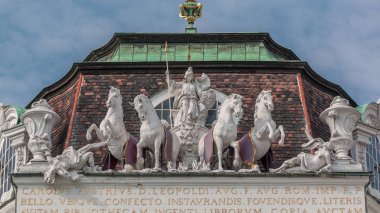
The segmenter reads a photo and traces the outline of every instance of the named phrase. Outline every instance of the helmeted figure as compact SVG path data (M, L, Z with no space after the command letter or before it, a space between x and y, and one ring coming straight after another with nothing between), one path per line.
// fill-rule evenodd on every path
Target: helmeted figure
M212 91L208 90L210 86L210 80L207 75L203 73L201 77L194 79L192 66L185 72L184 80L181 82L176 82L170 79L168 72L166 74L166 79L169 86L169 90L171 94L175 96L173 107L174 109L178 110L178 114L176 116L174 120L174 126L184 123L190 122L191 123L198 123L204 126L205 119L198 119L206 116L201 116L210 109L214 103L214 101L210 107L201 97L205 95L205 92L213 93Z

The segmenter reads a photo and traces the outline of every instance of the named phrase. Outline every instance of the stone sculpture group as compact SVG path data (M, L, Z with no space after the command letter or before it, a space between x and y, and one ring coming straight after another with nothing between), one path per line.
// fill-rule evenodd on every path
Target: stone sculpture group
M200 78L194 78L193 70L189 67L182 82L176 82L170 79L169 73L165 73L170 96L175 96L170 121L160 120L150 99L143 94L136 96L132 104L141 122L139 141L128 132L124 125L123 118L122 97L119 89L111 86L106 104L108 110L106 115L99 126L92 124L87 131L86 137L90 142L94 129L100 142L88 144L77 151L72 147L66 148L62 154L53 158L50 153L51 145L51 131L55 124L59 122L60 118L50 107L45 100L34 103L30 109L21 118L24 123L30 138L27 146L33 155L33 159L30 163L29 170L36 170L39 165L45 161L45 182L53 183L57 174L73 181L78 179L83 172L101 172L115 170L117 162L123 162L121 172L220 172L225 171L226 165L237 172L260 172L259 165L260 160L264 169L272 173L301 172L338 172L363 171L362 165L355 162L348 156L348 152L354 144L352 137L353 129L361 114L349 106L348 101L336 96L328 109L321 113L321 118L331 129L331 139L326 143L320 138L312 138L306 125L305 131L309 141L301 146L311 153L301 153L295 157L286 161L277 169L272 168L273 153L270 145L278 140L280 146L284 145L285 137L283 125L277 126L271 115L274 109L273 98L270 90L263 90L257 97L254 112L254 124L250 131L240 139L237 139L237 128L239 121L243 115L243 96L236 94L231 94L225 98L218 110L217 118L211 129L205 127L208 112L216 102L216 93L211 87L210 80L204 72ZM107 146L108 152L103 159L103 166L101 170L95 166L91 150Z

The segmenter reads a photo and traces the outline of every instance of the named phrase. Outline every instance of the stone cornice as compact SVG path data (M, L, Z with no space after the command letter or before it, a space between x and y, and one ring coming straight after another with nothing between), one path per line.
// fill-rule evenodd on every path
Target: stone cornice
M86 184L90 184L103 180L108 183L111 182L116 184L120 182L125 182L125 180L136 181L140 183L149 184L160 183L169 181L172 182L182 183L186 180L190 180L195 186L198 183L206 183L211 185L218 180L217 186L221 182L227 182L236 181L236 178L239 178L239 183L244 184L252 183L269 185L278 184L299 184L306 184L311 183L316 185L321 184L333 185L350 184L367 184L369 181L370 173L366 172L326 173L321 174L311 173L277 174L265 173L239 173L235 172L231 173L194 173L190 172L178 173L165 173L149 173L145 174L133 173L129 174L115 173L101 173L86 174L84 178L79 179L77 183ZM11 175L16 184L29 184L42 183L43 174L37 173L16 173ZM73 183L69 180L58 178L56 184L68 184Z
M379 133L378 129L375 128L364 123L359 121L360 122L357 122L354 130L353 131L353 136L355 140L361 143L364 143L364 145L368 145L371 143L369 139L371 137L378 134Z

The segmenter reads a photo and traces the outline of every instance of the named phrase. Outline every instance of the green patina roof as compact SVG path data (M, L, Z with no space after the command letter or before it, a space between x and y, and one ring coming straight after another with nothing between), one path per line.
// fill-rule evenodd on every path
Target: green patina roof
M273 52L266 48L263 42L243 42L239 43L191 43L187 44L181 43L170 43L168 49L168 61L188 61L190 57L190 61L285 61L285 58ZM103 57L96 60L99 62L154 62L165 61L165 44L141 43L120 43L115 50Z
M356 106L356 110L357 110L362 114L363 114L368 105L369 104L364 104L366 105L361 105L357 107Z
M27 110L27 109L20 107L16 106L12 106L12 108L14 108L16 110L18 118L17 124L21 124L22 123L20 119L21 115L25 113Z

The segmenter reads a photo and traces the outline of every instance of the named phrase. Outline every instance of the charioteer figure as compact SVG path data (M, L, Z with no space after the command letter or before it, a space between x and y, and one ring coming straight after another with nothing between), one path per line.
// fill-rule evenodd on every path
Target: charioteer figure
M184 123L199 123L204 125L204 119L200 120L204 115L212 106L216 100L214 98L210 107L205 98L209 92L204 93L210 88L210 80L207 75L203 73L201 77L194 79L194 75L192 67L189 67L185 74L184 78L182 82L176 82L170 79L169 72L166 72L166 80L168 84L169 90L170 93L175 96L173 107L176 110L178 110L178 114L176 116L174 120L174 126Z

